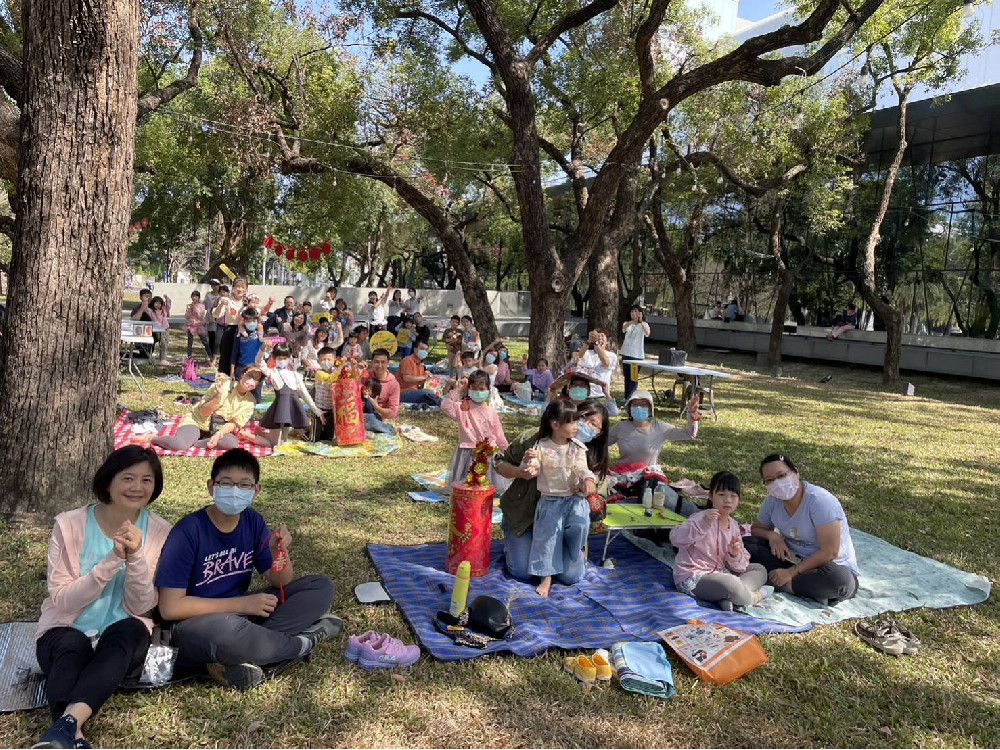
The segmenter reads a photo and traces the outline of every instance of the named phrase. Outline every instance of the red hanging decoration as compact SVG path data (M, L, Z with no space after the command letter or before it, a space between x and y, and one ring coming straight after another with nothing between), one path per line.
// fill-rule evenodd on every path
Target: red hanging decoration
M285 256L286 260L307 263L321 260L322 256L331 254L332 248L330 240L325 240L320 244L315 244L305 248L282 244L272 235L265 235L263 242L263 247L274 251L277 257Z

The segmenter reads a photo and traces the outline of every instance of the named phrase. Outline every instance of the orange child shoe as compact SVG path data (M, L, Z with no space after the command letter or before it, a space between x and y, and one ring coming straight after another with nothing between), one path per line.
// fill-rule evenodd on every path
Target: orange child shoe
M612 668L606 657L599 653L595 652L591 658L592 663L595 665L596 679L599 681L610 681L613 674Z
M572 674L580 681L589 684L594 682L597 677L597 669L593 661L585 655L574 657L567 657L564 661L564 669Z

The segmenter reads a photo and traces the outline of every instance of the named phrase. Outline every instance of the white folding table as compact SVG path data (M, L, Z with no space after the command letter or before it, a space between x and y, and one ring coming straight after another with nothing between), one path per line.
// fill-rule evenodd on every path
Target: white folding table
M638 360L624 360L623 364L637 367L636 383L640 379L642 370L647 370L650 383L650 388L655 398L658 394L656 387L656 379L659 374L668 373L685 377L686 383L681 401L682 405L680 412L681 417L686 416L688 408L687 404L696 393L704 392L708 397L708 404L707 409L717 422L718 417L714 402L714 378L729 379L731 375L724 372L689 365L679 366L673 366ZM707 378L707 386L702 385L702 378ZM703 401L702 407L706 408Z

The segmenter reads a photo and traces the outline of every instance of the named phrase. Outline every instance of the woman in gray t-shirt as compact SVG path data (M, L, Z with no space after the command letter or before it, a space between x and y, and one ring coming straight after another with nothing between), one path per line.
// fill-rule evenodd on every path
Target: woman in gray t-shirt
M649 466L658 466L660 462L659 456L663 445L667 440L674 441L691 440L697 436L699 420L696 407L689 409L689 421L687 426L682 428L654 418L652 395L647 390L636 389L625 403L626 418L615 424L609 434L609 447L614 444L619 445L620 462L639 462Z
M769 572L770 583L788 593L816 600L823 606L832 606L855 595L858 587L858 566L846 515L838 499L825 489L802 480L792 460L781 454L772 454L763 459L760 469L768 494L751 529L752 536L743 539L753 561L763 565Z
M624 405L626 418L615 424L609 433L608 446L618 444L620 456L619 463L632 465L628 473L636 472L638 463L645 467L660 467L660 451L666 441L680 441L691 440L697 436L699 417L698 406L694 398L688 407L689 420L687 427L682 428L654 418L653 398L649 391L636 388ZM676 511L687 517L700 510L695 504L682 498ZM632 484L631 492L638 492L643 485Z

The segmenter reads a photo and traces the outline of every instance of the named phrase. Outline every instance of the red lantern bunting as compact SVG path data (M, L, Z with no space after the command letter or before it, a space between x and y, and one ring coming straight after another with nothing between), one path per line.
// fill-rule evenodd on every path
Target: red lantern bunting
M332 248L330 240L325 240L320 244L315 244L305 248L283 244L271 235L265 235L263 242L263 247L274 251L277 258L283 256L288 260L306 263L318 261L325 255L331 254Z

